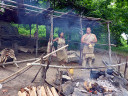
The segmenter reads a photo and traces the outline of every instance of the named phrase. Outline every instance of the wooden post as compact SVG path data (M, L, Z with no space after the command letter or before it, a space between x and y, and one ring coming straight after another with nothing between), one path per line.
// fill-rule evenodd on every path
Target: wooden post
M49 41L50 33L50 26L48 25L46 25L46 40Z
M51 15L51 28L50 39L53 40L53 12Z
M121 55L118 62L119 65L121 62ZM120 73L120 66L118 66L118 73Z
M111 22L107 22L108 35L108 39L109 51L109 64L110 66L112 62L111 57L111 43L110 34L109 23Z
M79 62L81 66L82 64L82 60L83 62L82 58L83 60L82 51L82 43L80 43L80 62ZM82 18L80 16L80 23L81 31L80 29L81 39L83 35L83 33L82 22Z
M15 53L16 56L18 53L18 46L17 41L15 41L13 42L13 46Z
M30 39L31 37L31 24L29 24L30 32Z
M127 56L126 61L124 73L124 79L126 77L127 69L127 61L128 57Z
M42 83L44 84L45 83L46 75L48 69L51 62L50 54L49 57L47 53L48 58L47 65L47 66L42 68L42 74L41 72L42 76L42 80L40 81L43 81L39 83ZM51 29L50 38L50 42L52 42L53 38L53 12L51 15L50 21L51 19L50 24L51 22ZM52 47L50 47L50 51L52 54L51 50L52 52ZM43 58L44 58L44 57L43 56Z
M38 55L38 24L36 24L36 33L37 31L36 36L37 34L36 39L36 58Z
M1 39L0 40L0 48L2 46Z

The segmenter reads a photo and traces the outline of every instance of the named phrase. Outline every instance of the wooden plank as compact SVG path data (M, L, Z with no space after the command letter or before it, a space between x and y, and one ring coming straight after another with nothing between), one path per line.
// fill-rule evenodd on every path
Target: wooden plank
M55 88L53 87L52 86L51 90L53 94L53 96L59 96Z
M63 66L53 65L49 65L49 67L54 68L68 69L73 69L71 68L76 69L96 69L105 68L119 66L127 64L126 63L125 61L124 63L112 65L105 66L101 66L97 67L99 66L95 67L91 67L93 68L89 67L90 68L80 66ZM33 63L27 63L27 65L39 66L43 66L46 67L47 65L47 64Z
M47 96L53 96L53 95L49 87L47 85Z
M41 87L42 95L43 96L47 96L46 93L44 86Z

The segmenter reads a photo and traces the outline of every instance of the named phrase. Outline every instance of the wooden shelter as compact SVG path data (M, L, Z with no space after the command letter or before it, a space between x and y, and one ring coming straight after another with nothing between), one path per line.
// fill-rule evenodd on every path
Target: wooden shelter
M74 28L74 27L79 29L79 33L80 31L81 35L83 35L83 31L82 27L83 25L85 26L101 24L96 21L102 21L106 23L108 28L108 36L109 54L109 60L111 64L111 47L110 34L109 25L110 21L104 20L100 18L87 17L73 13L74 12L66 12L68 13L60 12L56 11L51 8L46 9L35 6L30 5L26 4L24 4L23 0L17 0L17 3L16 1L8 0L2 0L2 3L1 1L0 5L5 11L0 15L0 19L1 21L12 22L18 24L29 24L30 26L30 35L31 33L31 24L37 24L36 29L37 27L37 34L38 32L38 25L46 25L46 27L47 29L47 26L51 26L50 31L51 29L50 33L48 30L46 34L47 40L50 37L52 40L53 36L54 27L69 28ZM38 54L38 37L37 35L36 44L36 57Z

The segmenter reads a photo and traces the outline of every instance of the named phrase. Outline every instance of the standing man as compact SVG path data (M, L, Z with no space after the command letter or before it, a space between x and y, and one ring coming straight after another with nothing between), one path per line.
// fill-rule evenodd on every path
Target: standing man
M87 60L88 62L88 64L91 68L92 66L92 62L94 58L95 60L94 51L94 46L97 41L96 35L91 33L91 28L89 27L87 27L86 32L87 33L83 35L81 39L81 43L84 45L83 49L83 53L82 51L83 55L83 60L82 65L84 68L87 64Z

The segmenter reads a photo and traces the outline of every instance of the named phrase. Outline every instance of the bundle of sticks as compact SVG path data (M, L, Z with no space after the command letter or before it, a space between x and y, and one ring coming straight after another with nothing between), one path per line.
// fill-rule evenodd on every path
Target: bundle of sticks
M55 88L53 87L49 88L51 87L45 86L47 87L41 86L36 87L32 86L31 87L29 86L24 88L23 89L22 87L18 93L18 96L59 96Z
M15 55L14 50L9 48L7 48L3 49L0 53L0 64L2 64L3 68L5 68L4 63L6 63L9 59L13 59L12 60L14 63L18 68L20 66L16 65L18 64L13 61L16 61L16 59Z

